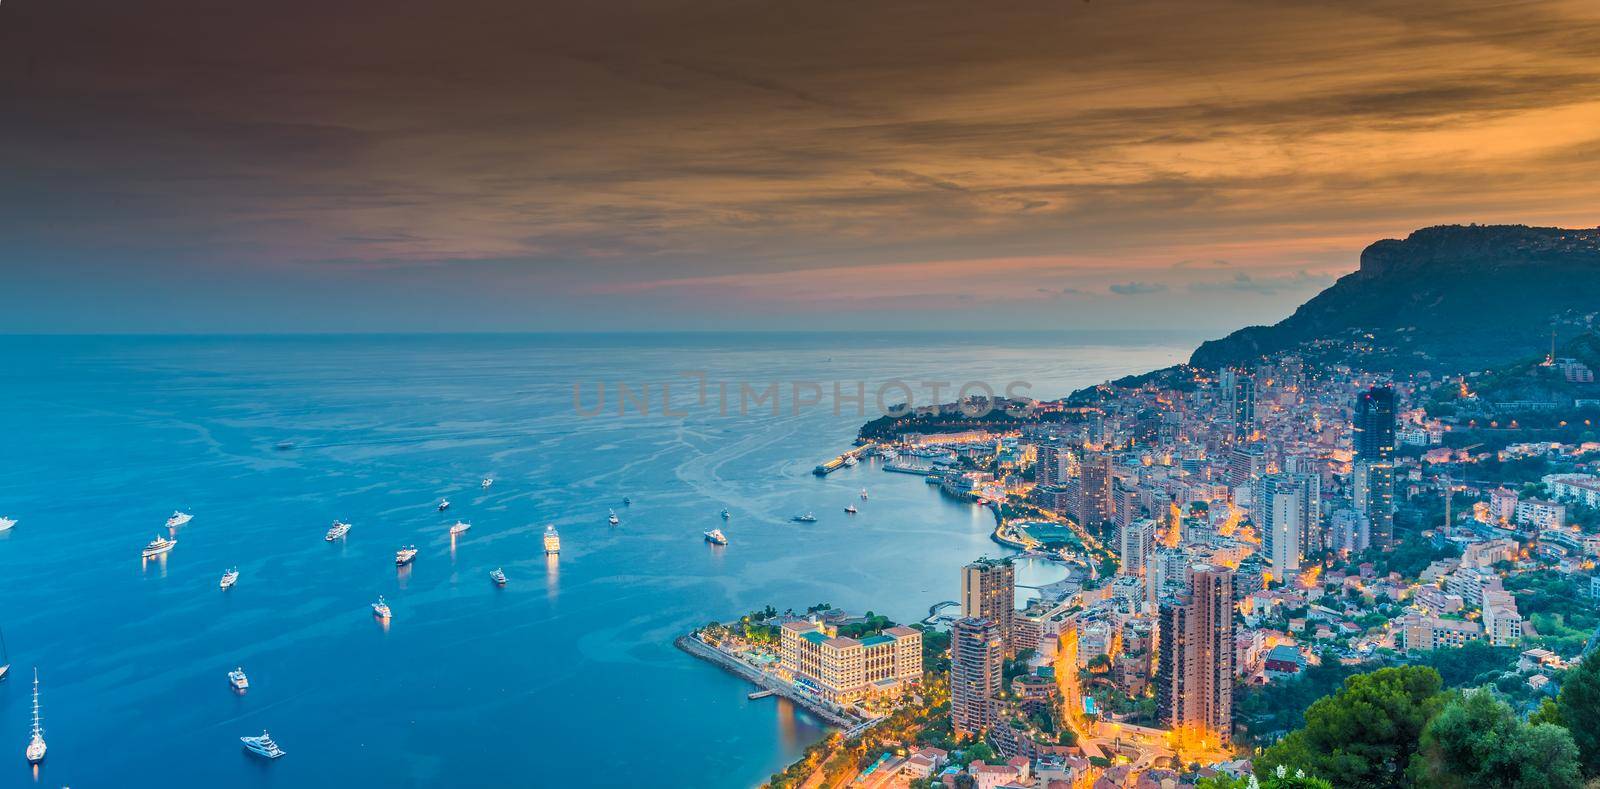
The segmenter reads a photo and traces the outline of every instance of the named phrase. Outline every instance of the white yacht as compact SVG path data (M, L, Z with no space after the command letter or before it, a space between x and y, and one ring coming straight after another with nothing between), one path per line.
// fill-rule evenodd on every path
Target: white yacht
M715 545L724 546L728 544L728 539L724 533L719 529L713 529L704 533L705 540Z
M176 538L167 538L158 535L154 540L147 544L142 553L143 558L152 558L167 553L178 543Z
M277 759L286 753L271 739L267 731L263 730L263 734L258 737L240 737L244 749L256 755L271 759Z
M548 525L543 536L543 545L546 555L558 555L560 551L560 540L558 532L553 525Z
M450 507L450 503L448 499L442 499L437 506L437 511L444 511Z
M497 568L489 573L491 580L496 584L503 587L508 581L503 569Z
M17 521L13 519L5 517L0 517L0 532L7 531L14 527Z
M849 514L856 514L858 511L856 507L852 504L845 506L844 511Z
M372 604L372 609L375 616L383 620L390 620L392 611L381 594L378 601Z
M860 492L860 497L863 501L868 500L868 493L867 489L863 488Z
M395 560L396 566L403 566L412 562L419 551L414 545L404 547L397 551Z
M32 705L33 717L30 741L25 752L27 761L31 764L39 764L45 758L47 746L43 736L41 721L39 697L39 684L37 668L34 668L33 701Z
M608 522L612 525L617 525L621 522L614 510L610 510L608 516Z
M482 479L480 484L482 489L487 489L491 487L494 481L492 478L486 477Z
M450 534L453 536L463 534L472 527L469 523L462 521L457 521L450 529Z
M166 521L167 528L176 528L184 525L192 520L193 515L180 511L175 511Z
M228 680L230 685L237 691L244 691L248 689L249 683L247 676L240 666L228 673Z
M858 465L859 461L854 455L844 455L844 466L853 467Z
M239 570L235 567L225 571L220 580L220 588L225 590L233 586L237 581L239 577Z
M803 515L798 515L791 518L792 522L803 523L810 523L818 521L816 517L813 513L808 513Z
M330 542L342 539L346 536L351 528L351 524L335 520L332 525L325 535L325 540Z

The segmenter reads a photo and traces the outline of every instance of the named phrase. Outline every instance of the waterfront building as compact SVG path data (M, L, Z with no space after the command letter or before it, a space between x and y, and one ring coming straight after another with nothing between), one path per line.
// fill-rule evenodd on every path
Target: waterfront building
M906 627L891 627L879 634L858 639L837 636L836 632L819 623L803 620L784 623L780 628L781 667L797 686L833 704L846 705L871 695L893 695L920 679L922 671L921 631Z
M1365 494L1365 513L1371 521L1371 542L1384 548L1392 544L1394 520L1394 464L1396 421L1395 396L1391 387L1374 387L1358 396L1352 428L1352 442L1362 479L1356 484Z
M961 615L965 617L986 619L996 626L1006 647L1005 652L1007 656L1015 655L1015 648L1010 644L1014 625L1015 597L1015 569L1012 560L982 558L962 567L961 600Z
M1164 598L1160 605L1156 689L1157 711L1161 720L1179 735L1180 740L1214 742L1225 746L1230 743L1233 719L1232 704L1235 653L1233 572L1209 565L1196 565L1189 570L1189 595Z
M953 730L958 737L979 736L995 724L997 717L997 695L1001 692L1004 657L1004 641L996 624L986 618L964 617L951 624L951 666L950 673L951 719Z

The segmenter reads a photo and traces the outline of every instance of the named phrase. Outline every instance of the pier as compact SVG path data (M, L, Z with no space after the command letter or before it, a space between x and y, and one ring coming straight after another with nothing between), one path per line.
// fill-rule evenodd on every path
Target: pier
M850 450L814 467L813 474L821 478L841 468L845 467L847 458L853 458L857 460L876 447L876 444L868 443Z
M849 731L856 730L865 723L872 723L849 715L801 692L788 683L755 668L707 644L691 634L678 637L673 644L693 656L709 661L763 689L757 693L784 697L830 725ZM753 693L748 697L755 698L757 694Z

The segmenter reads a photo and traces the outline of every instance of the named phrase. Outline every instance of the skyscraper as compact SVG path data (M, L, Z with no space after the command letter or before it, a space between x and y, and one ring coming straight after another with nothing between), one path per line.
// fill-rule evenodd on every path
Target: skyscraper
M1301 558L1314 547L1313 540L1320 542L1320 478L1310 474L1283 473L1263 476L1256 484L1256 493L1252 516L1263 541L1263 552L1271 563L1274 576L1281 580L1299 569Z
M1077 512L1080 522L1086 526L1093 527L1110 518L1112 514L1112 489L1111 456L1106 452L1086 452L1080 465L1079 507Z
M1371 540L1374 545L1388 547L1393 542L1394 510L1393 464L1396 440L1396 416L1394 392L1390 387L1374 387L1358 396L1352 428L1357 470L1363 477L1354 486L1365 493L1364 511L1371 523Z
M1131 521L1125 526L1119 529L1119 573L1128 576L1144 576L1153 546L1156 524L1154 520L1142 518Z
M1256 384L1253 376L1236 374L1233 378L1233 383L1230 400L1230 408L1233 426L1234 439L1241 442L1249 440L1256 429Z
M1160 606L1158 655L1156 685L1157 713L1161 720L1182 736L1197 736L1224 744L1231 742L1234 665L1233 572L1209 565L1196 565L1189 569L1189 594L1163 599Z
M962 570L961 599L962 617L986 619L997 627L1008 656L1012 654L1012 631L1015 606L1015 569L1010 559L991 559L983 558L964 566Z
M979 736L996 722L997 713L996 697L1001 690L1004 655L1004 643L996 623L984 618L964 617L952 623L950 684L952 725L957 737Z

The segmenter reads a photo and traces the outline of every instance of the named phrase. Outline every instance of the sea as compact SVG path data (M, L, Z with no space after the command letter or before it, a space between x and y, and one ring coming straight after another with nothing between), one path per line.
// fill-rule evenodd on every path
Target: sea
M0 787L317 787L756 786L826 733L820 722L782 699L747 700L748 684L673 647L674 637L710 620L729 620L764 606L801 610L818 603L913 623L958 594L960 565L1009 551L991 541L992 514L870 460L819 479L811 469L846 449L877 408L994 391L1044 398L1184 360L1196 338L1158 333L1112 331L1038 334L757 334L0 337L0 513L18 524L0 535L0 630L13 669L0 688ZM49 754L39 769L25 764L35 667ZM193 514L170 554L148 561L140 555L176 509ZM287 755L271 762L245 754L238 739L268 730ZM1066 572L1048 562L1023 563L1019 584L1049 583ZM540 541L547 524L560 530L560 556L546 557ZM235 694L226 678L235 666L249 674L249 691ZM412 543L421 551L411 566L396 568L394 551ZM345 541L323 540L335 518L353 524ZM395 612L385 626L369 607L382 594ZM716 548L702 536L722 527L731 543ZM218 579L233 566L239 583L222 591ZM453 540L447 532L460 519L472 528ZM487 575L498 567L510 578L501 589Z

